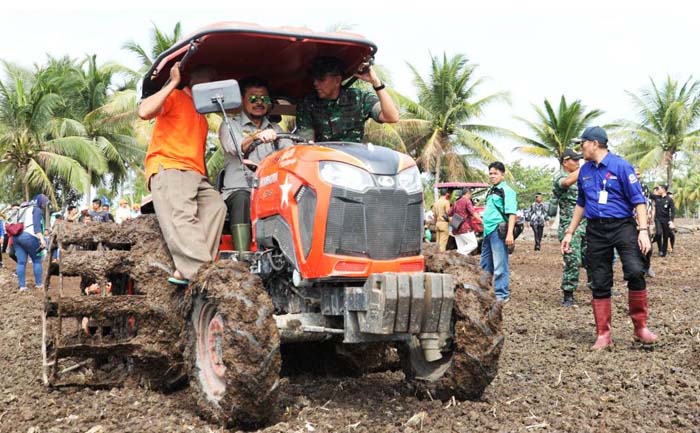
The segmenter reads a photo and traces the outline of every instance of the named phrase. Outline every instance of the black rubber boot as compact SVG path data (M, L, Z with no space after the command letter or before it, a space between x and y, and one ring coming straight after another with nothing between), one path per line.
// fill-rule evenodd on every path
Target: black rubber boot
M574 293L570 291L563 291L563 300L561 304L562 306L567 307L571 307L575 306Z

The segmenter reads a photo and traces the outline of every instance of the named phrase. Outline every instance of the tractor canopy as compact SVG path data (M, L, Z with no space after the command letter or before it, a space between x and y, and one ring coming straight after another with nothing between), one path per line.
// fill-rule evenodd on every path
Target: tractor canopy
M351 77L361 64L372 59L377 50L376 45L359 35L345 32L316 32L300 27L265 27L254 24L235 22L222 22L207 26L185 37L158 57L144 77L141 96L145 98L161 89L169 78L169 71L176 62L180 61L183 74L183 82L187 82L192 69L201 65L213 66L218 72L217 80L233 79L238 80L250 76L257 76L268 80L270 92L277 97L287 98L294 102L313 90L313 84L310 69L313 59L320 56L333 56L342 60L345 66L344 79Z

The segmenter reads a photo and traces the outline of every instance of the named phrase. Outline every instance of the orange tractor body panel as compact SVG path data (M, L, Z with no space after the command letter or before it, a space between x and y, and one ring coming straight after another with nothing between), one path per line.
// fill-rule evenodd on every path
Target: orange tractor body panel
M253 229L252 251L258 251L262 248L256 242L256 222L267 217L279 215L292 227L301 227L299 217L301 213L296 198L300 190L304 186L313 188L317 198L313 223L313 231L311 245L307 256L302 253L304 249L301 238L297 236L292 238L298 269L303 279L313 280L332 278L366 279L370 274L388 272L421 272L424 268L424 260L422 255L393 258L389 260L379 260L366 257L330 254L323 252L328 222L327 213L331 205L331 195L333 186L325 182L319 175L319 162L324 161L333 161L352 165L371 172L372 167L353 155L328 147L312 145L297 145L279 151L262 161L256 172L258 187L253 189L251 200L251 217ZM416 165L409 156L401 155L398 164L398 172Z

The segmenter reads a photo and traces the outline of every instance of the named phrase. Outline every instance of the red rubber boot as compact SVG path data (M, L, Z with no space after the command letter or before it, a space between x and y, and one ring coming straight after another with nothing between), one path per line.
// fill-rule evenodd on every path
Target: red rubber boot
M591 348L595 350L601 350L612 346L613 344L611 336L611 298L605 299L593 299L592 302L594 316L596 324L596 329L597 337L595 343Z
M656 335L647 328L646 324L648 313L647 290L641 291L629 291L629 313L634 325L634 338L644 344L652 344L656 342L658 338Z

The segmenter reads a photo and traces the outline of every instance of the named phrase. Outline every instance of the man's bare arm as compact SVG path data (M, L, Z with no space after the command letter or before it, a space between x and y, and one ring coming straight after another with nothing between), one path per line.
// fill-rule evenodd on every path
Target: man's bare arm
M181 79L181 75L179 69L180 63L178 62L170 69L170 81L156 93L141 101L138 108L138 116L144 120L149 120L159 115L162 110L164 104L171 92L178 87Z
M385 87L381 89L376 91L377 96L378 96L381 109L379 116L379 120L384 123L395 123L399 121L399 112ZM362 74L355 74L355 76L362 80L370 83L375 88L382 86L382 82L376 74L371 65L366 72Z

